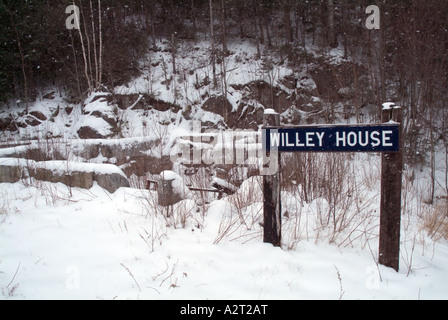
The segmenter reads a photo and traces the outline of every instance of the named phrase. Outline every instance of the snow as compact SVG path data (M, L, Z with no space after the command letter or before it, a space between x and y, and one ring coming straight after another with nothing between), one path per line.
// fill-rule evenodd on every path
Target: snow
M273 109L269 108L264 110L264 114L268 115L272 115L279 114Z
M383 110L389 110L393 109L393 108L395 105L395 103L391 102L385 102L387 103L383 103Z
M127 178L121 169L116 166L112 164L83 163L70 161L47 161L43 162L36 162L34 167L39 168L51 170L51 171L63 174L69 172L88 172L98 174L117 174Z
M160 173L160 175L161 179L165 181L172 181L173 192L181 197L181 198L186 199L191 196L189 189L186 185L184 179L178 174L173 171L169 170L167 170Z
M112 164L107 164L85 163L70 161L42 161L38 162L31 160L27 159L11 158L0 158L0 166L17 166L25 168L41 169L45 169L50 170L56 173L62 174L66 174L70 172L86 172L98 174L117 174L127 178L126 176L120 168Z
M111 112L111 106L109 106L106 99L102 98L99 99L93 102L91 102L85 105L84 110L85 113L89 113L89 114L96 111L103 113L107 113L106 114ZM92 94L88 100L92 100L91 99L96 96Z
M10 167L15 167L17 166L22 167L26 167L30 165L30 164L34 164L36 162L29 160L25 159L9 158L0 158L0 164L1 166Z
M164 171L159 175L163 178L161 179L168 181L172 181L180 177L179 175L172 171L166 170L168 171Z
M233 192L237 191L237 189L236 187L225 180L217 177L214 177L213 180L213 182L220 186L228 189L232 191Z
M258 212L261 207L257 202L245 209L246 223L252 230L234 227L239 218L231 199L216 200L210 204L205 214L197 211L193 201L187 200L177 205L172 222L163 215L163 211L153 204L154 192L124 188L111 195L106 193L96 185L90 190L70 189L61 184L44 183L29 186L20 182L13 184L0 184L0 299L319 299L448 299L448 246L445 241L423 245L417 242L412 253L407 238L402 245L401 267L399 273L375 263L377 241L371 241L368 247L344 247L313 239L298 241L294 249L278 248L263 243L257 215L252 222L248 217ZM254 182L250 179L241 188L240 195L247 199ZM409 275L406 260L413 252L412 269ZM284 221L284 229L288 228L288 221ZM314 205L309 204L310 214ZM218 239L227 230L228 234Z

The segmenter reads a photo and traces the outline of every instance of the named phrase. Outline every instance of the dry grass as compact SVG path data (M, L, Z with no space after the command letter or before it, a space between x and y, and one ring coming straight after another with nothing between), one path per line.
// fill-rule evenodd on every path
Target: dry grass
M230 207L229 213L224 215L220 224L218 234L214 242L215 244L225 239L232 241L238 239L243 242L249 241L259 235L260 227L259 223L262 221L263 214L262 205L263 201L262 192L262 181L261 177L252 177L244 182L235 194L229 196L225 199Z
M448 240L448 200L444 200L439 203L431 210L423 216L422 220L423 228L432 239L436 241L443 239Z

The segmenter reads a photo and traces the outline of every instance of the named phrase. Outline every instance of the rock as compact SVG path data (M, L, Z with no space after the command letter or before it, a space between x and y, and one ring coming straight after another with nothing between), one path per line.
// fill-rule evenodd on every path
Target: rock
M59 115L60 111L60 107L58 104L57 108L52 110L51 118L55 118Z
M18 159L6 158L8 159L0 159L0 183L15 183L21 180L23 175L23 168Z
M65 111L67 115L70 115L72 113L74 108L72 107L70 107L68 106L64 108Z
M4 158L0 160L0 183L13 183L17 182L25 176L24 172L28 171L29 176L37 180L55 183L62 183L70 187L88 189L92 188L95 180L102 188L112 193L122 187L130 187L129 181L121 170L117 166L110 164L100 164L82 163L63 161L46 161L36 162L31 160L8 158Z
M106 138L112 136L112 132L106 133L106 134L98 132L96 129L89 126L82 126L77 132L79 138L84 139L101 139Z
M42 113L38 111L31 111L27 116L25 120L26 124L30 125L31 126L37 126L41 124L42 122L47 120L46 116Z
M130 158L130 159L125 165L123 169L124 173L128 176L134 174L141 177L146 175L147 173L154 174L159 174L166 170L170 170L173 168L173 164L169 156L162 156L161 158L155 157L148 155L138 155Z
M9 131L17 131L17 127L14 124L14 119L11 117L9 116L2 119L0 119L0 132Z
M127 188L130 187L129 181L122 175L118 173L109 173L107 174L95 174L95 180L98 184L100 186L105 189L111 193L113 193L120 188L123 187Z
M127 110L127 109L132 107L132 110L141 109L145 109L146 105L144 96L137 94L132 94L126 95L116 94L114 97L118 107L122 110Z
M43 99L53 100L55 97L55 91L50 91L52 92L46 93L44 96L43 94Z
M80 127L77 132L79 137L83 139L96 139L112 137L118 130L117 107L109 104L108 97L101 96L99 93L86 100L87 104L83 107L83 116Z
M252 96L260 103L266 108L271 108L275 110L280 113L284 112L291 106L292 102L291 98L288 95L288 93L278 87L272 86L266 82L261 80L259 81L254 81L248 84L247 88L250 90Z
M33 112L29 112L29 116L30 115L36 118L41 121L46 121L47 119L47 117L42 113L38 111L31 111Z
M79 188L88 189L92 188L94 179L94 175L92 172L78 171L69 171L68 168L66 172L65 172L47 168L44 167L44 163L39 163L39 166L35 169L30 171L30 175L37 180L50 182L55 183L62 183L70 187L75 187Z
M156 110L164 112L165 111L171 110L174 113L176 113L183 109L179 106L175 104L167 102L153 98L149 97L146 97L146 100L148 104Z
M213 113L221 115L224 119L230 113L231 113L233 108L228 99L223 96L215 96L211 97L203 104L202 109Z

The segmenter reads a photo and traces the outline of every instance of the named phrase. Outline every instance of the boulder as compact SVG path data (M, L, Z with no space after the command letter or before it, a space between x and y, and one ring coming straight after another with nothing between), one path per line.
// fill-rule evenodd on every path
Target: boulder
M117 173L109 173L105 174L101 173L99 174L95 174L94 176L95 180L98 184L100 186L111 193L113 193L122 187L128 188L130 185L128 179L121 174Z
M66 185L66 186L79 188L88 189L92 188L94 179L94 175L92 172L80 171L64 171L45 168L45 163L39 163L39 166L35 169L30 171L30 175L37 180L50 182L55 183L62 183Z
M84 125L80 127L80 128L77 132L79 138L84 139L102 139L110 137L113 135L111 130L106 126L105 126L99 130L98 130L94 127L88 125Z
M115 105L110 105L107 97L105 97L98 95L91 97L85 101L86 104L83 108L83 114L80 126L77 131L78 135L81 139L100 139L114 136L118 129L117 108Z
M41 124L42 124L42 122L47 120L47 117L42 113L38 111L31 111L27 116L25 120L26 124L30 125L31 126L37 126Z
M0 119L0 132L9 131L17 131L17 128L15 124L14 125L14 120L11 116L7 116L7 117Z
M227 115L232 112L233 108L231 104L226 97L222 96L213 96L208 99L205 102L202 107L203 110L211 112L217 114L221 115L225 119Z
M22 177L22 168L18 165L14 165L2 163L5 159L0 159L0 183L15 183L19 181Z
M0 161L0 183L13 183L17 182L25 176L24 172L29 171L29 176L37 180L55 183L62 183L70 187L74 187L86 189L91 189L95 180L99 186L112 193L122 187L130 187L129 182L122 170L116 166L111 164L98 164L82 163L62 161L48 161L36 162L31 160L8 158L2 158Z

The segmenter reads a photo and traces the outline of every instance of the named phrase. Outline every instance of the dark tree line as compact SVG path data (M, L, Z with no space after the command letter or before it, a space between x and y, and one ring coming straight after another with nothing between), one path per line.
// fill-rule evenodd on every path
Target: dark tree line
M305 39L312 39L314 45L326 50L339 46L343 47L345 56L361 62L369 72L371 90L376 94L374 103L378 105L390 98L406 106L408 130L416 130L416 121L421 116L428 122L442 114L445 118L447 97L444 88L448 87L448 7L445 0L410 0L382 1L377 4L381 13L380 30L366 29L366 9L373 1L325 0L133 0L0 0L0 99L19 98L26 102L36 100L41 89L48 85L56 85L70 94L74 100L81 99L89 92L104 86L110 88L124 83L138 73L138 59L149 50L157 50L157 40L166 39L174 44L184 40L208 40L211 44L210 64L220 63L219 55L227 55L227 40L237 37L253 40L260 52L267 47L269 52L283 54L291 63L300 62L306 49ZM74 4L80 8L80 30L66 28L67 6ZM362 101L363 88L356 88L359 96Z

